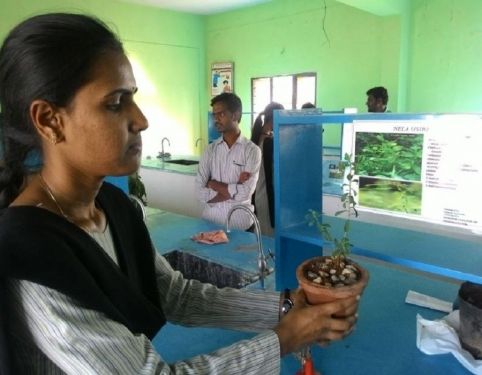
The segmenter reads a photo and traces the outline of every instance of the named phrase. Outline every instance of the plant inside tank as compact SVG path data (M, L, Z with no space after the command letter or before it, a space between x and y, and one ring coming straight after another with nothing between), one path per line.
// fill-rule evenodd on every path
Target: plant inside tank
M335 216L345 215L346 219L343 226L342 236L337 238L332 233L332 228L330 224L322 221L323 213L315 210L309 210L307 217L308 225L316 227L322 236L324 240L332 244L334 248L331 256L320 258L317 262L313 262L309 269L306 270L306 277L310 280L320 285L336 287L350 285L356 282L360 276L359 270L354 266L352 261L348 258L352 245L350 242L349 234L351 227L351 221L353 217L358 217L358 213L355 199L357 192L355 188L359 180L355 178L356 166L355 162L350 154L346 153L343 158L339 163L338 168L341 174L346 175L346 182L342 184L342 194L340 199L342 203L342 209L336 212Z
M147 205L147 196L144 184L141 179L141 177L138 172L138 171L128 177L128 184L129 194L133 195L139 199L141 200L144 205Z

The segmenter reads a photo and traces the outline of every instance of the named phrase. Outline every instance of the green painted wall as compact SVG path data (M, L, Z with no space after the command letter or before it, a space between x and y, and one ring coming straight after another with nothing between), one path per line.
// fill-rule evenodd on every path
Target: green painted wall
M400 22L398 17L380 17L334 1L326 0L326 10L320 0L274 0L269 3L208 17L206 24L206 72L208 76L210 64L217 61L235 61L234 79L235 92L241 97L246 110L251 110L251 99L250 86L252 77L311 72L317 72L317 106L327 110L338 110L344 107L357 107L360 112L365 112L366 89L381 84L386 85L394 99L392 109L396 110L399 55L398 51ZM250 123L246 118L242 124L243 133L249 134ZM331 138L336 135L329 131L324 134Z
M171 142L170 152L180 154L192 154L196 152L195 141L198 137L206 138L204 134L206 126L205 104L207 100L205 92L205 58L204 21L203 17L111 0L1 0L0 23L0 41L10 29L23 19L34 14L56 11L65 11L92 14L102 19L114 28L120 36L131 59L139 88L136 100L147 116L151 126L144 134L144 155L154 155L159 151L162 137L167 136Z
M355 107L365 113L365 90L376 85L386 85L390 95L389 108L393 111L424 112L441 112L482 111L482 0L408 0L399 15L380 16L331 0L322 1L316 0L276 0L263 4L207 17L169 11L112 0L1 0L0 39L19 21L33 14L50 11L73 11L94 14L111 24L118 31L132 60L140 89L137 99L151 124L145 139L145 154L155 154L159 149L160 139L166 135L171 141L170 152L191 154L200 152L193 146L198 137L206 138L207 113L209 109L210 63L218 61L235 61L235 90L240 96L247 111L251 108L250 86L252 77L316 71L318 76L317 91L317 104L327 110ZM334 143L339 135L335 128L325 133L329 142ZM243 133L249 136L251 121L246 116L242 122Z
M411 58L410 85L408 95L408 106L410 111L417 112L482 112L482 0L412 0Z
M247 110L251 107L250 84L252 77L315 71L318 75L317 105L329 110L353 106L365 113L365 92L368 87L380 84L389 88L389 109L395 112L482 112L482 0L408 0L403 2L398 15L379 16L334 1L326 0L326 10L323 2L316 0L274 0L269 3L208 17L206 21L206 73L208 77L210 63L217 61L235 61L235 90L240 95ZM248 134L250 125L246 119L242 130ZM330 139L336 138L336 133L329 133ZM210 89L206 86L207 96Z

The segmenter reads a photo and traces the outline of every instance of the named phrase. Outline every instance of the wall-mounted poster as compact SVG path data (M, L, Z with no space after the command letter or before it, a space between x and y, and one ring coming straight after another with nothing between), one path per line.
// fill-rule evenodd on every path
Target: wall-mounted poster
M211 94L213 97L220 94L224 92L233 92L233 62L219 62L217 63L213 63L211 67Z

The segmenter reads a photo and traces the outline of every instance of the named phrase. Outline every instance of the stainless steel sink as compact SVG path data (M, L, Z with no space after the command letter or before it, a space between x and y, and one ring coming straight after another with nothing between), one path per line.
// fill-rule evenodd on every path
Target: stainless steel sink
M186 252L178 250L175 250L163 255L174 269L180 271L186 279L195 279L204 282L210 283L220 288L227 287L237 288L238 289L255 282L260 278L256 273L250 273L234 267L222 265Z
M177 159L173 160L164 160L165 163L177 164L182 165L192 165L199 164L199 161L194 160L182 159Z

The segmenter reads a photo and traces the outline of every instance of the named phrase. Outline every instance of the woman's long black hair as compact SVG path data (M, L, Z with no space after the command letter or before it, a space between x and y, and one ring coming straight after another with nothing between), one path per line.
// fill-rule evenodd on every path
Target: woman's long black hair
M284 106L282 104L275 102L270 102L265 108L257 117L252 127L251 136L251 141L258 145L260 137L263 131L263 127L266 122L272 121L273 117L273 111L276 110L284 109ZM264 116L264 121L263 119Z
M0 209L7 207L18 195L22 189L27 171L25 165L26 159L36 155L41 156L40 140L30 118L30 106L33 100L42 99L60 107L68 105L79 89L89 81L92 67L101 55L107 51L123 52L122 44L117 37L104 23L92 17L78 14L52 13L32 17L19 24L9 33L0 50L0 133L3 137L0 148L3 153L0 157Z

